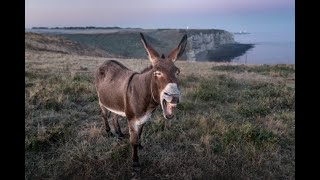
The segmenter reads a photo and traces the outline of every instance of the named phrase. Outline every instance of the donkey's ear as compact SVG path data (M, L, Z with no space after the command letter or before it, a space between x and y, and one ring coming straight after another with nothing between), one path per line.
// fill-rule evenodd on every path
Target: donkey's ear
M159 55L149 44L148 45L145 39L143 34L141 33L140 32L141 40L147 53L148 57L152 64L153 65L155 65L158 60L157 57L158 59Z
M187 35L185 34L182 39L177 48L173 49L168 56L168 59L173 61L174 62L182 55L185 49L187 42Z

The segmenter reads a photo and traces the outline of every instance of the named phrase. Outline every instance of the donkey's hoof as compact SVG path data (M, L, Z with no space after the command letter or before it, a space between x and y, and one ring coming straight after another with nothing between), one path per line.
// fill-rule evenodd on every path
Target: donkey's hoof
M132 167L133 168L132 177L131 179L140 179L141 170L140 163L138 162L133 162Z
M140 171L139 173L137 172L133 172L132 175L131 180L139 180L141 176L140 175Z

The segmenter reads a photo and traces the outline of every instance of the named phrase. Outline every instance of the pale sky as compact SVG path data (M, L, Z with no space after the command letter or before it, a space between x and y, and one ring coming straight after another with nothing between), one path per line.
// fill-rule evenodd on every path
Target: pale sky
M185 28L189 25L189 28L216 29L222 29L233 32L244 30L251 32L274 32L278 31L291 33L295 33L295 4L294 0L25 0L25 27L28 28L39 26L52 27L77 26L96 26L105 27L116 26L123 27L158 28Z

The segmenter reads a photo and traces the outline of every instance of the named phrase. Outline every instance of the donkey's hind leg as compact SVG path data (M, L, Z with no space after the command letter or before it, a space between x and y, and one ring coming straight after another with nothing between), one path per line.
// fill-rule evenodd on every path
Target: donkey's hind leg
M102 115L102 119L103 125L105 128L108 135L109 136L113 136L113 135L110 128L107 117L108 117L108 110L102 106L100 106ZM109 113L111 113L110 111Z
M119 140L123 139L124 136L122 132L121 133L121 129L118 121L118 115L114 113L111 113L111 119L112 125L116 134L117 134Z

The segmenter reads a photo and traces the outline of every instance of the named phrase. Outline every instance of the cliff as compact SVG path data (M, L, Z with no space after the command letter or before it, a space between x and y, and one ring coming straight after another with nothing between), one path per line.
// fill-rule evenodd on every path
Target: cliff
M215 50L221 47L221 45L229 44L233 44L235 43L234 38L232 33L222 30L190 30L192 31L188 31L188 36L189 34L186 52L186 56L188 61L194 61L204 59L211 59L207 56L211 53L209 52Z

